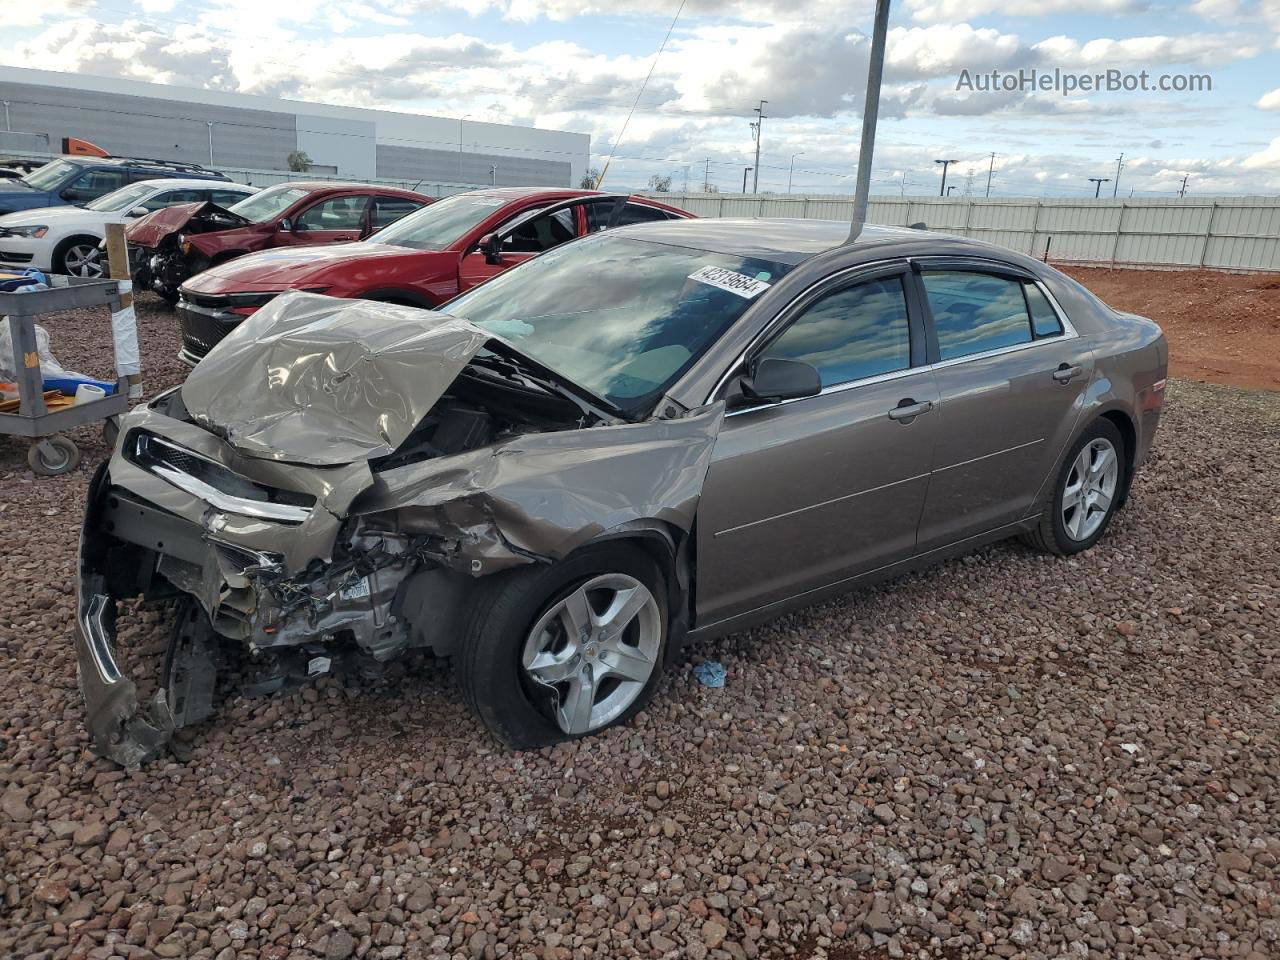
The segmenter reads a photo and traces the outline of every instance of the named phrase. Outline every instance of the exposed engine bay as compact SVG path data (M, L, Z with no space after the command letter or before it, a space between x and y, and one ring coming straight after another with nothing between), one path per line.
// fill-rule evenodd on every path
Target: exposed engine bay
M134 282L139 288L152 290L171 302L177 301L179 287L190 277L208 268L212 262L210 253L189 238L203 234L247 226L251 221L212 202L191 205L190 214L156 230L154 235L146 238L146 244L133 243L130 253Z

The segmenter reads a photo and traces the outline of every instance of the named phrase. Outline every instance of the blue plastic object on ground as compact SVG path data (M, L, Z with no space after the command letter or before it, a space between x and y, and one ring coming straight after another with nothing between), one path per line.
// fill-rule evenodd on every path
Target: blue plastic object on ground
M726 680L726 669L719 661L703 661L695 666L693 670L694 677L703 685L712 688L723 688Z

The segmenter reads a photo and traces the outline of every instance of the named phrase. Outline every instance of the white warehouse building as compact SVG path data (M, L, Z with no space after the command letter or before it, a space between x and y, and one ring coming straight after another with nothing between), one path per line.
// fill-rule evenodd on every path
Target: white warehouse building
M114 155L181 161L232 171L286 171L288 154L301 150L313 162L312 172L359 180L384 179L459 186L496 185L575 186L587 171L591 138L584 134L473 120L321 104L109 78L0 66L0 102L5 110L0 131L0 153L58 154L64 137L86 139Z

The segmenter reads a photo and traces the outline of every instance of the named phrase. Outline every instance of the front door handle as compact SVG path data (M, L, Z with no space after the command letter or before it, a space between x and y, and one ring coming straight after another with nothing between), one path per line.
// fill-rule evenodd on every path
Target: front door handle
M1054 380L1060 383L1066 384L1076 377L1083 373L1083 368L1079 365L1074 366L1063 363L1052 374Z
M927 413L933 408L933 402L928 400L920 402L908 398L903 400L894 408L888 411L888 418L897 421L909 421L920 415Z

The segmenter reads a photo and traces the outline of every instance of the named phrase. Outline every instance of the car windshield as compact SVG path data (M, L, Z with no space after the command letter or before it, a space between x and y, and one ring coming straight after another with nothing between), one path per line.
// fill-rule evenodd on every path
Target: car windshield
M21 178L22 182L36 189L48 190L58 186L72 175L80 170L80 166L65 160L58 159L47 163Z
M440 200L401 219L370 236L370 242L392 244L427 251L439 251L447 248L500 208L506 205L510 200L480 193L458 195Z
M506 272L450 302L444 309L497 335L528 356L632 416L644 413L747 309L755 298L791 268L785 264L597 233L551 250Z
M256 223L266 222L278 216L295 203L308 195L311 190L285 184L268 188L230 206L227 210Z
M141 202L156 190L155 185L143 182L124 187L100 197L85 205L86 209L95 211L110 212L126 209Z

